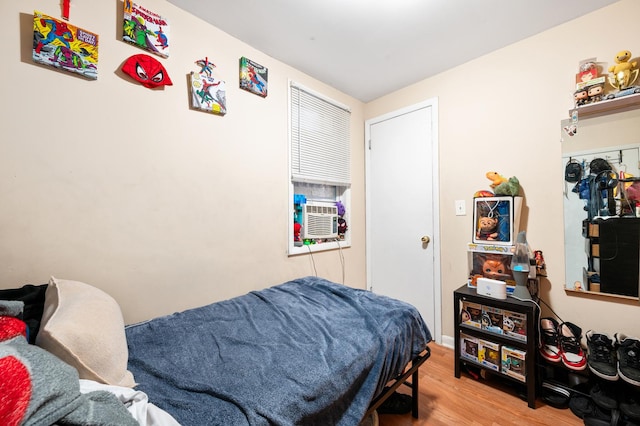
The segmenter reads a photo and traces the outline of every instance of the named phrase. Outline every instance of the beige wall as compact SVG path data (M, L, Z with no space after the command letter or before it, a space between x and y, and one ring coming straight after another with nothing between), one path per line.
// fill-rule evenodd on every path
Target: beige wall
M586 331L592 329L601 332L622 332L640 337L640 323L631 319L638 317L638 302L620 301L602 297L567 295L564 290L564 266L562 200L563 180L561 160L560 120L568 118L568 111L572 106L573 81L580 60L592 57L611 64L616 51L627 49L640 56L640 41L629 31L623 29L627 22L623 17L636 16L640 13L640 2L625 0L576 20L502 49L386 96L366 105L365 120L435 96L439 99L440 192L442 251L443 336L453 336L453 322L452 291L465 282L466 246L471 237L472 215L455 216L454 200L465 199L469 207L475 190L489 189L485 172L495 170L506 176L517 176L522 184L525 203L524 225L531 248L543 250L548 267L548 279L542 282L542 297L563 320L576 323Z
M364 220L363 104L256 50L162 0L148 0L142 4L168 18L171 25L171 57L162 61L175 85L161 90L150 90L133 83L118 70L127 57L144 51L121 42L122 1L72 1L69 22L100 35L98 81L91 81L35 65L31 59L33 10L60 17L60 0L28 0L17 2L0 1L0 37L5 40L0 88L0 288L47 282L50 276L87 282L107 291L120 303L128 323L241 294L315 272L309 256L287 257L288 172L287 167L287 79L293 79L352 108L352 162L353 190L351 219L352 247L344 250L346 283L356 287L365 287ZM189 110L186 74L199 68L193 62L206 56L217 65L214 74L227 82L228 115L221 117ZM238 89L238 59L244 55L269 68L269 96L265 99ZM341 283L343 274L338 250L313 255L318 275Z
M31 61L31 24L33 8L59 17L59 0L0 2L0 34L5 41L0 110L0 235L0 288L46 282L50 275L84 281L105 289L121 303L127 323L218 300L314 272L309 256L287 257L287 80L293 79L352 107L352 247L344 251L347 284L365 287L363 121L436 96L439 100L443 335L453 335L451 292L466 280L466 247L472 228L472 216L454 216L454 200L465 199L469 213L474 191L489 188L484 173L491 169L520 179L526 199L524 222L532 248L544 250L549 276L542 286L542 296L564 320L605 332L621 331L640 336L640 325L628 320L637 316L638 303L566 295L563 289L564 268L559 127L572 103L572 81L579 60L593 56L611 63L614 53L624 48L640 54L640 43L628 34L621 36L621 16L638 16L640 3L626 0L423 81L365 105L244 44L161 0L149 0L144 4L171 19L172 57L163 61L175 85L155 92L133 84L117 70L126 58L141 51L118 40L120 33L121 2L72 2L70 22L100 35L100 73L98 81L88 81L34 65ZM227 82L228 115L217 117L189 110L185 75L195 68L194 61L207 55L217 66L215 74ZM245 56L269 67L269 95L265 100L237 89L238 57ZM313 255L318 275L337 281L343 279L338 252ZM250 204L262 207L259 215Z

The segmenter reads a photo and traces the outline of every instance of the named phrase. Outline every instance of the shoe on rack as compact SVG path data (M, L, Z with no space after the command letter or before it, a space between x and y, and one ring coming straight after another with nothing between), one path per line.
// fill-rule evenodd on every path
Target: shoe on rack
M591 371L597 376L603 379L611 381L616 381L619 377L617 367L617 360L614 342L608 335L595 333L591 330L585 334L587 345L587 363Z
M620 398L619 385L610 382L600 381L594 385L593 385L589 393L594 403L601 408L607 410L613 410L618 408L619 400Z
M567 368L578 371L586 369L587 363L585 355L580 344L581 332L581 328L574 324L568 322L564 322L559 325L558 330L560 349L561 360Z
M620 378L635 386L640 386L640 340L625 335L621 333L617 333L615 336L618 346L617 350L618 364L618 371Z
M553 317L540 318L540 335L541 339L539 351L541 356L546 360L550 362L560 362L561 358L558 340L558 323Z
M619 406L620 411L630 420L636 422L640 422L640 391L634 388L634 390L625 392L620 401Z

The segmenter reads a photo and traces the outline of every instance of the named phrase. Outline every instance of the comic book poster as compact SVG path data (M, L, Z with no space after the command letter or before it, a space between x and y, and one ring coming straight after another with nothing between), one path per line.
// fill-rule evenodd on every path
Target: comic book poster
M165 58L169 56L170 39L169 24L166 19L136 3L125 0L124 5L123 40L136 46Z
M240 88L248 91L263 97L267 97L268 69L261 65L244 57L240 57Z
M191 106L195 109L219 115L225 115L227 111L226 104L226 97L225 82L205 73L191 72L190 81L191 101Z
M98 79L98 35L72 25L34 10L33 39L33 58L34 62L78 74L89 79Z

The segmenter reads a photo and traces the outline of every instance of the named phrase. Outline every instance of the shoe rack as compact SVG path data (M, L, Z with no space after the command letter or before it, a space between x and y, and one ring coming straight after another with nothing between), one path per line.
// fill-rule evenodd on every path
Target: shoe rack
M476 289L464 285L454 291L455 357L455 377L460 378L463 367L467 365L491 372L496 377L523 385L526 389L526 400L530 408L536 408L537 375L536 371L537 367L536 357L537 351L537 331L538 307L532 301L522 301L509 297L505 299L497 299L477 294ZM513 322L519 322L523 327L516 333L511 331ZM491 359L497 350L500 354L500 362L497 366ZM479 307L482 311L480 321L476 321L474 313ZM493 326L488 322L495 319ZM521 354L524 359L520 359Z

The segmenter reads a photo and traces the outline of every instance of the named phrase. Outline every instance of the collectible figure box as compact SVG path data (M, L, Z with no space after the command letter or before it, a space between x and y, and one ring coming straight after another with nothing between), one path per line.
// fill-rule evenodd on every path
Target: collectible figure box
M508 294L513 293L515 286L515 281L511 267L511 261L513 256L512 247L486 244L478 244L470 243L468 246L468 265L470 270L468 284L469 287L477 288L477 279L482 277L506 282Z
M463 333L461 333L460 336L461 352L461 357L478 363L478 339Z
M503 330L505 335L506 335L525 342L527 341L527 325L526 314L522 313L507 311L505 310L503 313Z
M525 382L526 372L525 366L526 364L526 352L505 346L503 346L501 350L502 354L502 373L515 378L521 381Z
M522 204L522 197L501 196L499 197L478 197L474 198L474 207L473 214L474 216L473 243L481 243L512 246L515 242L515 238L519 230L520 215Z
M482 309L482 305L480 304L467 301L462 301L461 323L477 328L481 328Z
M483 305L482 311L481 328L488 331L498 334L504 334L503 329L503 310L495 307Z
M501 358L500 345L497 343L481 339L478 339L478 359L481 364L487 367L496 371L500 371Z

